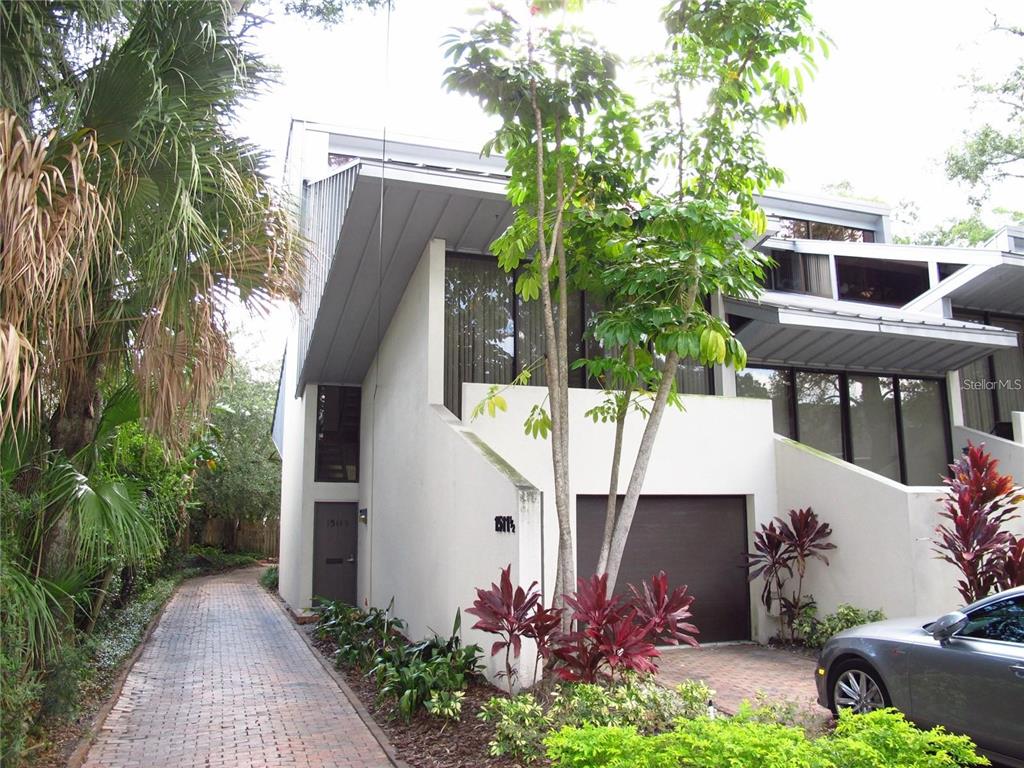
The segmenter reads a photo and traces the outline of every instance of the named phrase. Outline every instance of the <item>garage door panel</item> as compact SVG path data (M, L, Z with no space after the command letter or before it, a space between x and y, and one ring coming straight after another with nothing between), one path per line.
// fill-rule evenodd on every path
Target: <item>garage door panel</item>
M673 587L685 584L694 597L693 620L700 630L699 641L706 642L750 639L749 589L744 558L747 542L745 498L739 497L703 496L644 496L640 500L629 535L617 585L617 593L628 593L628 584L638 585L663 569ZM603 530L606 501L605 496L577 496L577 562L580 576L589 576L595 572Z

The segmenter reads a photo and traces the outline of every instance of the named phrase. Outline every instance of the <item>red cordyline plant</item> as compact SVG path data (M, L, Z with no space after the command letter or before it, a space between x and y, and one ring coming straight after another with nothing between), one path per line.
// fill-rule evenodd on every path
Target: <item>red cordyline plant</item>
M492 583L490 589L477 589L477 598L466 612L479 618L472 628L499 635L502 639L492 645L491 656L505 652L505 669L501 676L505 677L510 694L518 676L518 669L512 662L512 658L519 659L523 639L534 639L538 648L534 679L541 659L548 656L549 637L560 622L561 609L545 608L541 602L541 594L534 580L525 591L521 586L513 587L510 574L511 564L501 571L498 585Z
M511 692L516 673L511 660L512 653L518 658L523 638L533 639L538 647L538 668L542 659L548 661L557 675L564 680L592 682L626 672L653 673L656 669L657 643L698 645L694 636L700 632L689 620L694 599L685 586L669 589L667 574L662 571L643 584L641 590L629 584L633 599L608 594L606 574L578 580L576 593L563 597L571 613L574 630L566 633L559 631L561 610L543 608L535 582L526 590L511 587L510 567L502 570L499 585L492 584L489 590L477 589L477 599L467 612L480 618L474 628L501 635L502 639L492 645L492 656L505 650L506 676Z
M807 564L812 557L829 566L829 561L823 552L837 548L828 540L832 533L830 525L821 521L809 506L805 509L789 510L789 520L778 517L761 527L754 537L755 553L747 554L750 582L762 575L765 581L761 596L762 602L769 611L777 598L781 621L788 630L790 642L795 639L795 622L802 612L813 605L813 599L804 596L803 589ZM797 587L789 596L784 594L784 583L795 575Z
M1024 500L1024 496L1016 486L1012 476L998 473L998 462L980 446L969 442L965 453L950 465L951 475L944 480L947 490L940 515L950 522L938 525L935 551L939 558L956 566L962 575L956 586L965 603L971 603L984 597L994 590L1024 584L1021 572L1021 548L1019 542L1003 525L1016 517L1017 505Z

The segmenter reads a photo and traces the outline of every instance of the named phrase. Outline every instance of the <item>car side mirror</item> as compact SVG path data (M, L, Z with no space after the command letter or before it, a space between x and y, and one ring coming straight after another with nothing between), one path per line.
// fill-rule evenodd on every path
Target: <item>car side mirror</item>
M969 620L965 614L959 611L954 611L942 616L929 626L929 630L935 640L939 641L941 645L945 645L949 642L950 638L965 627Z

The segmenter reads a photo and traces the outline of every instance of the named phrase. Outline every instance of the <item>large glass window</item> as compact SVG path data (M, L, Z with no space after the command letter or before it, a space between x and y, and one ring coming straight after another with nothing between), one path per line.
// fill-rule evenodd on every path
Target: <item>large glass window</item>
M461 413L461 386L463 382L506 383L512 381L515 350L513 318L514 308L513 276L501 270L493 259L449 254L446 260L445 327L445 402L454 413Z
M463 382L508 384L527 366L531 371L530 385L545 385L543 313L540 301L523 301L514 291L516 274L503 271L493 257L447 253L446 258L445 283L445 404L455 415L462 412L461 391ZM588 305L585 295L580 292L570 292L567 319L571 362L585 355L584 317L592 316L595 308ZM708 369L683 362L677 375L677 385L680 392L691 394L708 394L711 390ZM597 382L587 382L584 369L569 371L569 382L572 387L597 386Z
M829 371L803 371L790 368L754 368L739 371L736 378L737 396L771 399L775 432L894 480L910 485L935 485L947 470L951 455L944 383L940 380Z
M945 413L942 388L939 382L934 380L899 379L907 485L939 485L950 458L946 440Z
M849 375L850 426L852 441L852 459L855 464L899 482L900 470L895 396L892 377Z
M792 398L790 373L788 370L755 368L747 368L736 375L736 384L737 396L772 400L773 425L775 433L788 437L794 437L793 431Z
M1009 424L1011 412L1024 410L1024 318L992 315L958 310L953 314L956 319L992 325L1018 331L1018 348L1007 348L960 368L961 401L963 406L965 425L981 431L998 433L1008 437L1011 431Z
M929 289L928 268L926 264L914 262L882 261L843 256L836 258L837 268L838 295L840 299L891 306L902 306Z
M781 250L772 250L771 255L777 264L766 272L765 284L767 289L787 292L804 293L826 297L832 297L832 290L829 257L823 254L807 254Z
M805 239L862 242L875 242L874 231L841 225L786 217L778 219L778 226L777 237L788 239Z
M314 481L319 482L358 482L361 398L360 387L330 386L320 385L317 389L316 437Z
M993 363L996 380L996 400L1001 421L1009 421L1011 412L1024 410L1024 319L999 318L994 320L994 324L1018 332L1018 347L1000 350L993 355Z
M797 427L800 441L839 458L844 458L844 450L839 376L835 374L797 371L795 380Z

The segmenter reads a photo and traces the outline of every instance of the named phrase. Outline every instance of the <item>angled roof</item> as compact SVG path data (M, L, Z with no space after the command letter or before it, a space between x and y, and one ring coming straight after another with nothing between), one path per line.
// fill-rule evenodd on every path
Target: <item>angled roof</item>
M947 299L958 308L1001 314L1024 315L1024 254L1004 252L987 252L989 257L978 263L972 263L949 276L934 287L904 307L911 312L925 310Z
M751 364L792 365L856 371L869 371L934 376L956 369L997 349L1014 347L1017 343L1015 333L997 327L947 319L937 316L850 302L842 302L803 295L766 291L758 302L726 298L726 309L738 337L746 347Z

